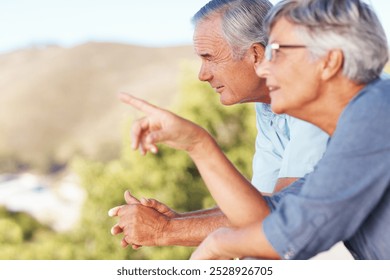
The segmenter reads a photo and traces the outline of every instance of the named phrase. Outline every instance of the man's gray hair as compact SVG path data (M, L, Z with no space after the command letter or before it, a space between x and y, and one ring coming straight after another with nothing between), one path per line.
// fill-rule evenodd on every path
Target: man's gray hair
M309 48L314 58L319 58L327 54L329 50L336 49L342 50L344 56L343 71L344 76L357 83L365 84L375 79L379 76L388 60L388 45L386 36L383 28L377 16L371 7L366 3L360 0L284 0L276 5L268 15L265 21L265 27L268 32L279 19L283 18L297 26L297 34ZM278 42L282 44L292 42Z
M272 4L267 0L212 0L203 7L193 16L192 21L195 26L202 21L208 20L218 15L222 17L222 32L225 39L231 48L233 53L233 57L240 60L250 47L255 43L259 43L266 47L268 41L268 37L263 25L263 21L269 11L272 7Z

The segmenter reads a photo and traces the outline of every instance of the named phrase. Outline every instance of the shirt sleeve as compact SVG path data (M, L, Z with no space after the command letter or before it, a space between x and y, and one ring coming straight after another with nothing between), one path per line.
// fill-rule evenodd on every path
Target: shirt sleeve
M289 193L277 201L271 199L274 211L264 220L263 226L266 237L282 258L289 259L307 259L323 251L327 250L337 242L351 238L378 204L388 187L390 180L389 168L390 164L390 121L388 117L388 109L390 105L390 98L384 101L370 92L374 100L367 106L366 101L355 100L354 107L347 108L348 112L344 112L326 152L314 171L308 175L299 193Z
M322 157L327 145L329 137L327 134L317 127L307 122L291 117L287 117L287 121L290 133L290 140L286 146L284 152L282 159L281 166L278 176L278 178L287 178L291 177L300 178L313 171L314 167Z

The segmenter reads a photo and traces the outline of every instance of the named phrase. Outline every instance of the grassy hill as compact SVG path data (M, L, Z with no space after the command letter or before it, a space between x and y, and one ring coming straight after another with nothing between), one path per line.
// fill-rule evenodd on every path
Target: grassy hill
M167 106L178 91L178 84L180 77L180 66L183 60L196 60L195 55L191 46L168 48L150 48L108 43L90 43L70 48L63 48L54 46L22 50L0 56L0 172L8 171L24 164L46 169L56 163L61 164L77 153L95 158L103 159L115 156L119 148L123 131L123 121L127 119L131 110L117 100L116 95L119 91L127 91L162 105Z

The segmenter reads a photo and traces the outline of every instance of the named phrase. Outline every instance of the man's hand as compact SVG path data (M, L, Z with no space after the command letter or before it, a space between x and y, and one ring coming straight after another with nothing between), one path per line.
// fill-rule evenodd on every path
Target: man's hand
M164 232L165 228L168 224L169 218L154 209L140 204L132 204L130 205L126 205L120 208L118 212L119 221L118 224L122 230L124 235L124 240L129 244L135 244L145 246L157 246L162 245Z
M122 247L126 247L130 244L132 244L133 249L137 249L141 247L141 245L135 245L139 243L128 243L129 238L126 238L126 233L123 229L121 225L121 220L124 222L130 220L133 225L134 221L142 217L144 218L148 217L146 212L153 213L153 211L148 211L144 208L138 206L148 207L158 212L162 215L168 220L174 218L182 216L164 204L154 199L150 199L142 198L139 200L132 196L129 191L126 191L124 195L126 203L129 205L139 205L137 206L133 206L132 210L126 209L122 209L127 214L123 214L120 220L117 224L112 227L111 232L114 236L123 232L124 232L124 237L121 242ZM109 210L109 217L118 216L121 209L126 207L126 205L122 205L113 208ZM127 232L133 232L129 235L139 235L139 230L146 230L140 225L137 230L128 229ZM145 239L147 237L141 237L141 239ZM154 238L153 236L149 236L149 238ZM136 223L133 227L137 227ZM145 242L152 242L150 240ZM151 215L155 217L157 215ZM154 221L153 217L151 221ZM159 226L156 224L157 228Z
M131 195L129 191L125 191L124 196L125 200L127 204L139 204L140 202L138 199ZM118 216L118 211L125 205L121 205L113 208L109 210L108 215L111 217ZM115 224L111 229L111 234L116 235L122 233L123 231L118 224ZM125 238L123 238L121 242L121 246L125 248L126 247L129 245L125 240ZM142 247L143 246L135 245L137 244L132 244L132 248L135 249Z
M164 143L173 148L188 151L192 150L197 143L202 140L203 136L208 133L203 128L168 111L155 106L143 100L124 93L120 93L119 97L121 101L146 114L146 116L134 122L132 129L132 149L139 149L144 156L148 151L156 154L158 150L156 144L159 143Z
M180 213L178 213L166 205L155 199L151 199L141 198L140 201L141 204L147 207L153 208L155 210L164 215L168 218L170 219L182 217Z

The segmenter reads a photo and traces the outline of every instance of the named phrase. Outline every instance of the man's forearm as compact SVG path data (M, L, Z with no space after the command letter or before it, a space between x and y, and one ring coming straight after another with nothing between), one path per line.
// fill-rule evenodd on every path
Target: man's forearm
M173 245L184 246L197 246L213 231L221 227L229 227L230 225L229 221L223 213L218 208L214 208L209 211L197 211L197 215L182 216L178 218L174 218L169 221L168 225L164 228L163 235L160 241L161 242L160 246L169 246Z
M181 213L179 214L181 218L188 217L202 216L213 215L221 215L222 213L218 206L213 208L205 209L188 212Z

